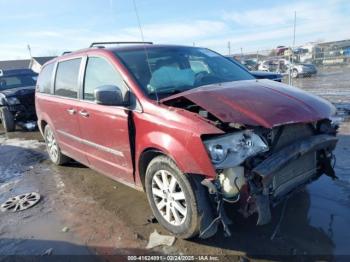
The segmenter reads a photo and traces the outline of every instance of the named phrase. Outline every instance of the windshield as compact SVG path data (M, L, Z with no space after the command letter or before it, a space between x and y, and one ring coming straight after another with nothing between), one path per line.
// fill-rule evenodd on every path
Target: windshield
M0 91L8 89L16 88L20 87L35 86L36 82L36 75L19 75L15 76L6 76L0 77Z
M188 47L152 47L147 50L147 56L144 49L130 50L118 50L114 52L129 70L138 82L141 87L151 98L155 98L156 91L159 96L163 97L205 85L234 81L255 79L252 75L228 59L214 52L204 48ZM148 57L149 64L146 62Z

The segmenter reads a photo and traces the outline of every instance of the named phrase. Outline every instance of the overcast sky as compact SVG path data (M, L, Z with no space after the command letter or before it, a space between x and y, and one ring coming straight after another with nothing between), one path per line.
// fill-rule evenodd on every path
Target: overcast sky
M242 47L243 52L268 49L281 45L292 45L294 10L297 14L296 45L311 41L323 41L338 40L350 38L350 0L293 1L221 0L135 0L144 33L145 40L157 43L168 43L203 46L227 54L227 42L231 41L231 52L239 52ZM0 0L0 60L23 58L28 58L27 43L31 46L33 56L56 55L67 50L73 50L87 47L91 42L96 41L141 40L140 32L132 0Z

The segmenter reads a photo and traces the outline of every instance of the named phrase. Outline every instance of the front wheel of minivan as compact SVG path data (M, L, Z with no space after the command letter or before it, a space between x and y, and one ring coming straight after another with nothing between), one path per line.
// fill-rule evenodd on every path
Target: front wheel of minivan
M44 131L44 135L47 151L51 161L55 164L58 165L62 165L68 162L69 160L69 158L63 154L62 153L60 149L55 136L50 126L48 125L46 125Z
M147 197L154 215L160 224L173 234L180 238L187 239L195 236L198 234L199 226L199 216L196 198L187 175L182 173L172 159L162 155L155 158L149 164L146 172L145 183Z

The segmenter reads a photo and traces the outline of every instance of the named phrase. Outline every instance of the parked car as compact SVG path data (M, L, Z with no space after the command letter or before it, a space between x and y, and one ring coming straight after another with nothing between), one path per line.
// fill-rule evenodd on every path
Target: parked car
M274 72L260 71L250 71L250 69L243 64L237 60L230 56L227 56L227 58L243 68L243 69L247 71L251 74L257 79L267 79L279 82L282 82L283 76L282 74Z
M29 69L16 69L14 70L0 70L0 118L5 131L7 132L11 132L15 130L16 124L25 124L28 122L30 128L35 127L36 118L35 107L35 89L37 74Z
M248 68L249 71L256 71L258 67L258 63L255 60L251 59L246 59L239 61L239 62L247 68Z
M317 69L315 65L308 63L296 63L291 66L291 75L293 78L297 78L301 76L311 76L317 74Z
M240 210L247 216L258 212L257 225L267 224L271 219L270 207L304 185L324 174L335 177L332 165L332 153L337 143L336 128L330 121L336 109L327 101L303 91L277 82L266 80L257 80L248 72L217 53L205 48L131 43L118 46L96 43L89 48L61 56L46 64L41 71L37 85L36 106L40 131L45 139L49 157L54 164L62 165L72 158L116 180L145 192L154 215L161 225L178 237L189 238L198 235L204 239L216 233L219 225L223 225L226 234L230 235L229 222L223 207L224 202L234 208L241 206Z
M317 74L317 69L315 65L306 63L291 63L289 60L285 59L270 59L260 63L258 68L260 71L273 72L284 73L288 73L290 69L291 71L291 75L294 79L295 78L302 76L311 76Z
M289 50L289 48L285 46L277 46L277 47L275 51L277 56L281 56L285 55L285 51Z

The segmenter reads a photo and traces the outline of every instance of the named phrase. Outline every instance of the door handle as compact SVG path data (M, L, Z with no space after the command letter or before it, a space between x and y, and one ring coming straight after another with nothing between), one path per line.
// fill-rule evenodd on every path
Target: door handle
M83 110L82 110L78 112L80 113L79 114L84 117L89 117L89 113Z
M70 115L74 115L76 112L76 110L74 109L67 109L67 111Z

